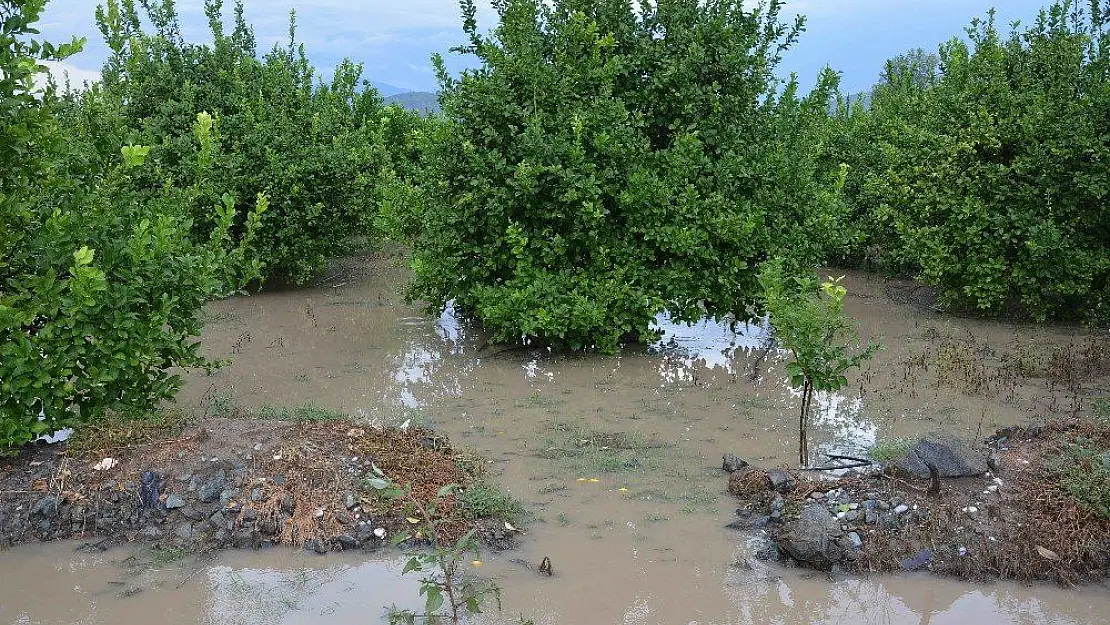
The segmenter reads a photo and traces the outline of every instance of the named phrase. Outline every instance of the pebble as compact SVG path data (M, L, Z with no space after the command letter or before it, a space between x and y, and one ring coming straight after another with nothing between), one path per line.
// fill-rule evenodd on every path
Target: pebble
M978 512L978 508L974 506L968 506L964 508L962 510L970 516L975 514Z
M259 442L254 445L253 450L255 452L262 452L264 449L263 443Z
M859 504L854 502L849 504L850 510L856 510L859 508Z
M998 491L999 487L998 485L992 485L987 487L987 492L992 493L994 493Z
M373 533L378 539L384 540L387 534L386 529L379 527L374 530Z
M167 510L172 510L185 507L186 503L179 495L172 493L166 496L165 505Z
M848 537L851 542L856 549L860 549L862 546L862 540L858 533L854 532L849 532Z
M898 515L904 514L910 510L909 505L901 504L894 508L894 513Z

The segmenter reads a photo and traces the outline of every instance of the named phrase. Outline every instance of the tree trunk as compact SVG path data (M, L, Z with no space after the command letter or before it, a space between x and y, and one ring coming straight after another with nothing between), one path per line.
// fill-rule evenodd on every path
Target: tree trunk
M808 464L808 415L813 393L813 386L811 381L807 378L804 383L801 407L799 418L799 466L804 467Z

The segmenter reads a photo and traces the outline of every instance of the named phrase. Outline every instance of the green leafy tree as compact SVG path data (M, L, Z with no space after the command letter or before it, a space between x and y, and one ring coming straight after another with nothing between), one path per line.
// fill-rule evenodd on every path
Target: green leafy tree
M180 186L165 178L156 188L141 181L164 173L150 161L151 147L124 141L120 134L91 141L91 126L76 123L76 96L64 102L51 89L35 94L34 78L44 70L36 60L62 57L78 48L80 42L56 47L31 40L43 2L3 2L3 44L0 48L0 103L4 113L0 198L0 408L0 450L7 451L44 433L98 419L107 411L150 410L173 395L181 383L174 368L212 366L200 355L196 338L200 331L199 312L206 301L234 292L261 275L262 266L251 250L267 202L264 195L243 215L235 241L231 234L238 212L230 195L209 206L205 214L212 226L202 240L191 236L193 209L206 190L200 185ZM218 149L218 124L210 115L195 115L191 136L197 146L194 179L207 180ZM81 94L79 102L107 114L115 108L100 89ZM113 159L89 157L100 149L106 153L115 141ZM68 125L58 123L61 110Z
M899 265L913 268L924 281L937 287L943 304L990 313L1015 312L1041 320L1051 317L1110 319L1110 212L1106 209L1110 183L1110 137L1105 130L1110 120L1110 39L1106 35L1110 6L1102 0L1081 3L1070 0L1049 4L1029 26L1018 26L1007 36L997 29L993 13L972 23L966 40L954 39L939 47L939 72L927 81L912 67L889 72L868 112L851 124L854 145L872 145L857 158L845 155L851 169L847 190L857 215L871 225L868 238Z
M762 301L777 341L791 356L786 368L791 386L802 391L799 412L799 464L804 467L809 462L808 439L808 423L815 392L837 392L848 384L846 373L867 361L878 348L877 344L862 346L854 322L844 314L843 300L848 291L841 283L842 278L831 278L819 284L815 278L790 276L780 258L761 265L759 279L763 289Z
M480 66L452 79L440 65L444 121L427 132L419 235L413 240L415 279L411 295L440 308L452 301L457 309L478 319L501 341L529 340L575 349L615 350L622 341L651 339L654 317L665 310L681 320L742 313L758 292L754 268L771 253L813 262L839 243L844 231L838 226L840 170L824 168L818 149L836 76L828 71L810 95L801 97L795 80L782 82L774 75L783 52L797 40L804 22L780 22L781 1L752 8L739 0L672 0L634 5L623 0L509 0L498 4L499 25L491 35L479 33L474 2L463 0L464 28L471 41L461 51L475 56Z
M205 211L224 191L239 199L266 193L271 203L258 231L256 244L270 274L300 285L308 281L332 258L350 249L352 237L372 234L381 194L380 181L392 182L391 173L403 179L405 163L394 168L387 145L389 118L398 114L384 110L376 91L361 79L362 66L345 60L337 66L330 81L321 82L296 39L295 13L291 14L288 43L275 46L259 59L254 32L246 20L242 2L236 2L231 31L225 30L223 0L205 0L204 8L213 42L201 45L184 40L175 4L170 0L142 2L141 13L132 0L110 0L96 11L97 22L112 53L103 70L105 89L120 101L120 117L135 141L153 146L151 156L166 173L187 184L198 184L212 190L197 200L194 224L201 236L212 226ZM190 128L197 112L212 112L220 121L220 149L206 181L194 178L196 151ZM240 234L247 208L241 207L232 234Z

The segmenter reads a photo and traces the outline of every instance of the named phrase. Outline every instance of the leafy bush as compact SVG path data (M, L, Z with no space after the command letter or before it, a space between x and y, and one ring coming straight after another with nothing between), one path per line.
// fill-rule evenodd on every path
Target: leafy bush
M258 231L257 246L269 272L299 285L308 281L331 258L345 251L352 236L371 233L377 209L379 180L390 171L391 161L384 142L390 135L390 120L398 111L385 112L376 91L360 80L361 66L344 60L336 69L330 82L316 84L317 75L295 40L295 14L291 19L288 42L257 59L255 35L245 20L242 2L236 2L232 32L223 30L223 0L206 0L204 6L213 40L210 46L185 42L172 1L142 2L151 30L145 30L133 0L110 0L96 12L98 23L112 54L102 71L107 90L121 102L121 118L135 139L153 146L152 157L175 179L227 192L236 198L250 198L266 192L271 204ZM220 119L220 153L206 181L193 177L195 145L188 130L192 119L203 110ZM203 231L210 226L203 211L214 197L200 198L195 226ZM238 233L246 211L240 209L233 232Z
M515 342L525 338L575 349L614 350L623 339L649 339L654 316L667 309L677 320L742 313L757 291L755 266L769 255L790 255L800 262L815 262L842 237L837 225L839 172L821 168L818 147L836 77L828 71L810 96L799 97L796 82L781 83L773 74L781 55L798 37L803 23L780 23L780 1L750 11L740 0L679 0L636 7L623 0L593 2L513 0L498 4L499 26L491 36L479 35L473 1L463 0L464 22L471 43L463 49L482 64L453 80L440 65L444 122L429 130L425 146L426 194L414 249L415 282L411 294L440 308L453 300L456 309L480 319L499 340Z
M955 38L939 48L939 72L932 78L917 62L891 68L886 81L876 92L869 112L844 122L856 136L851 145L875 145L849 161L859 178L848 186L851 200L876 228L871 231L871 243L883 247L896 264L916 265L923 280L938 287L944 304L968 306L991 314L1013 309L1038 319L1079 314L1110 319L1110 211L1105 210L1109 191L1110 136L1104 131L1110 120L1110 39L1105 35L1110 9L1095 1L1085 8L1075 1L1065 0L1044 9L1033 24L1004 37L996 28L993 14L968 28L970 43Z
M192 239L190 211L205 191L201 186L178 187L167 181L155 188L137 181L150 173L146 145L116 145L115 165L82 170L94 148L84 135L59 126L53 113L60 104L51 89L37 97L32 92L33 76L42 70L35 58L63 56L77 48L80 42L57 48L28 41L43 6L42 1L6 1L0 8L5 17L4 38L0 47L0 101L4 107L4 152L0 154L2 259L0 266L0 448L10 448L67 425L97 420L108 411L128 412L154 408L161 400L171 398L181 383L172 368L211 366L199 353L195 339L201 329L197 315L206 300L233 292L260 275L261 267L250 248L266 205L265 195L259 196L256 206L243 214L238 243L230 236L236 217L235 203L226 195L204 213L213 225L205 239ZM195 179L208 180L207 166L216 156L217 124L204 113L194 119ZM94 90L82 96L88 103L99 103L104 94Z

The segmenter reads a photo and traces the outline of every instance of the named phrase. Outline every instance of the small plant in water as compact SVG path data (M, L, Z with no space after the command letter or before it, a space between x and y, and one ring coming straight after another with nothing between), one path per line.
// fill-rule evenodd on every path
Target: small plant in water
M480 566L480 553L473 528L455 541L446 540L440 528L446 520L437 516L437 510L441 509L447 498L457 494L460 488L456 483L442 486L431 501L425 504L413 494L411 485L403 486L384 476L366 480L367 485L375 489L386 499L402 503L411 528L395 534L391 543L398 545L413 540L427 540L431 549L410 552L408 561L402 571L403 575L412 572L422 575L420 593L426 599L423 614L405 610L391 610L389 615L390 625L406 625L418 622L435 623L444 618L453 625L460 624L462 615L480 613L484 602L492 596L500 610L500 589L492 584L463 578L462 574L467 562L474 566Z
M844 314L843 305L847 290L841 283L843 278L830 278L819 285L814 277L788 276L781 260L771 260L762 265L759 278L763 291L762 299L776 339L793 357L786 367L791 386L803 392L799 415L799 464L808 464L808 420L815 391L833 392L849 384L844 374L869 359L879 347L876 343L863 348L855 324Z

